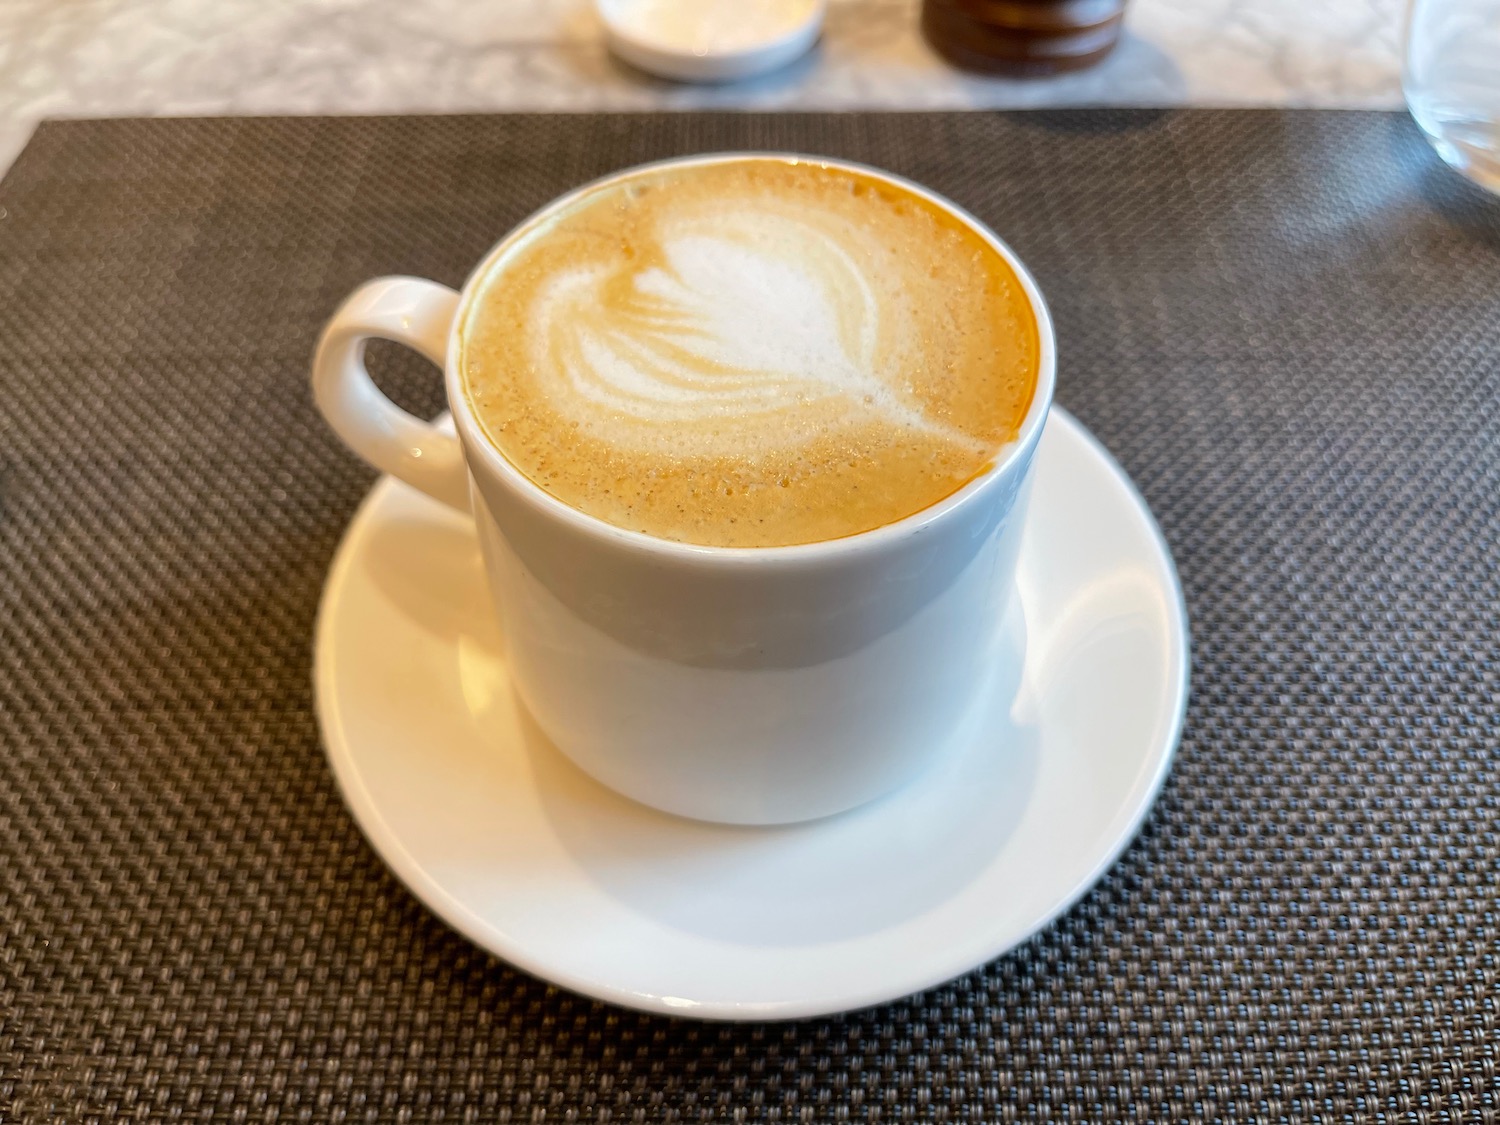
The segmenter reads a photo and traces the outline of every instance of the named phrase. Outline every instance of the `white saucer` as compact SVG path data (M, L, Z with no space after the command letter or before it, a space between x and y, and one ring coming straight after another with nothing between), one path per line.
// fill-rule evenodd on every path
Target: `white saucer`
M820 1015L874 1005L937 985L1005 953L1057 917L1097 881L1135 834L1167 773L1188 696L1187 620L1172 561L1152 517L1119 466L1069 414L1055 408L1041 443L1018 583L1028 636L1025 676L1013 707L998 699L978 741L889 798L835 818L781 828L728 827L683 820L637 805L590 780L547 743L513 700L470 521L387 478L361 506L333 563L318 622L315 680L318 712L330 760L352 814L381 856L425 904L479 945L529 972L581 993L646 1011L720 1019L774 1019Z

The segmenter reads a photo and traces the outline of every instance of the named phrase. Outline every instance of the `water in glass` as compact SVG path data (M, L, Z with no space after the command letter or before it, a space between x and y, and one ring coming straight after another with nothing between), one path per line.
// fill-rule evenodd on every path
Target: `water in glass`
M1403 80L1404 91L1411 113L1445 161L1491 191L1500 194L1500 0L1411 0Z

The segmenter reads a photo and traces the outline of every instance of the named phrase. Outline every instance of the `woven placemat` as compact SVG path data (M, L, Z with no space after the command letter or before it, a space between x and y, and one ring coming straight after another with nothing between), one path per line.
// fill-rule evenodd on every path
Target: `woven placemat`
M96 122L44 125L0 189L0 1121L523 1121L1500 1120L1500 207L1438 164L1405 117L1340 112L1084 112L1012 115L646 116ZM933 185L993 224L1034 268L1056 312L1061 350L1059 398L1115 452L1158 514L1182 572L1195 636L1194 691L1179 759L1155 813L1116 869L1060 922L1013 954L945 988L878 1010L803 1024L725 1027L647 1017L568 995L491 959L429 915L380 864L343 808L319 747L310 691L310 638L325 567L372 474L338 445L312 409L305 373L319 324L354 284L376 273L408 272L455 284L505 228L560 191L615 167L676 153L729 148L795 149L867 160ZM408 406L440 407L434 372L388 348L381 378Z

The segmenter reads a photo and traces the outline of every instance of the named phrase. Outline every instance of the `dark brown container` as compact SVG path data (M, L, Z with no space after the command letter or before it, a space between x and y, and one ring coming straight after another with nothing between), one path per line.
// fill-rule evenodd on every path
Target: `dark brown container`
M1014 76L1045 76L1085 68L1103 59L1118 42L1126 0L924 0L922 23L924 34L938 52L955 64L968 69Z

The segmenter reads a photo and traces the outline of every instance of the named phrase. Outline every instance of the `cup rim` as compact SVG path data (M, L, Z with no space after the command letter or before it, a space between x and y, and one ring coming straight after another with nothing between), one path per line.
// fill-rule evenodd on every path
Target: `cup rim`
M631 166L586 182L543 205L509 230L484 256L465 279L449 335L444 376L449 407L474 476L476 457L488 472L536 510L587 535L609 541L620 548L686 562L709 562L733 565L826 561L858 551L877 551L904 542L974 504L1034 448L1047 417L1055 391L1056 347L1053 320L1038 283L1014 250L981 220L954 202L913 180L863 163L813 154L746 150L673 157ZM807 163L854 172L890 183L929 201L969 226L1007 262L1019 281L1035 316L1039 342L1038 370L1032 398L1016 434L987 468L941 500L888 524L832 539L778 546L723 546L682 542L624 528L574 508L533 482L494 445L473 413L463 387L460 368L462 332L477 290L495 262L540 223L587 195L621 181L666 168L767 160L791 164Z

